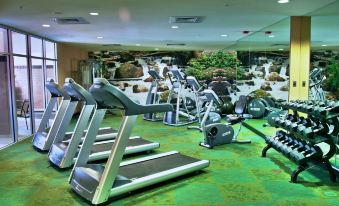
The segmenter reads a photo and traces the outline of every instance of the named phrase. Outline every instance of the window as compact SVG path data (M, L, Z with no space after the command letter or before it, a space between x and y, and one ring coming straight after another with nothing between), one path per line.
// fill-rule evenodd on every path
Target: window
M15 56L13 57L14 63L14 76L15 98L15 102L17 114L17 123L18 125L17 130L19 139L26 137L32 134L31 129L30 103L30 96L28 72L27 57Z
M43 41L45 42L45 57L51 59L56 59L55 50L55 43L47 41Z
M33 37L30 37L31 49L31 56L37 57L41 57L43 56L42 43L42 39L37 38Z
M31 72L33 91L34 107L34 111L40 110L44 110L44 80L43 65L43 61L42 59L38 59L32 58L31 63L32 61L32 68Z
M6 52L4 53L8 52L8 44L7 29L0 28L0 52Z
M56 62L55 61L47 60L46 61L46 79L51 78L55 80L55 70L56 72L55 66Z
M27 55L27 46L26 35L19 33L15 32L11 32L12 36L12 41L13 53L16 54Z
M4 143L14 142L20 139L28 136L32 134L33 129L37 129L41 121L42 116L50 96L49 92L45 92L45 82L47 78L56 78L56 67L57 63L56 54L56 44L50 41L6 28L0 28L0 113L2 116L0 123L0 148ZM16 117L16 121L7 121L11 117ZM14 79L9 79L12 74ZM52 114L51 118L55 118Z

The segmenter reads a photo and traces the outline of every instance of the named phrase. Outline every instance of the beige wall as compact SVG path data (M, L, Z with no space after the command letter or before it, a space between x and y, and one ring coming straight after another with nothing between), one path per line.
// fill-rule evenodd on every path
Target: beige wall
M57 46L57 53L58 61L57 65L58 71L58 81L59 85L63 85L64 83L65 78L70 77L77 81L77 75L79 75L77 71L79 61L88 59L88 51L79 47L68 44L62 43L58 43ZM80 112L81 109L80 106L79 104L75 112Z
M77 80L77 71L79 60L86 60L88 57L88 51L82 48L68 44L64 43L58 43L57 46L58 66L58 80L59 84L63 84L66 77L71 77L75 80Z

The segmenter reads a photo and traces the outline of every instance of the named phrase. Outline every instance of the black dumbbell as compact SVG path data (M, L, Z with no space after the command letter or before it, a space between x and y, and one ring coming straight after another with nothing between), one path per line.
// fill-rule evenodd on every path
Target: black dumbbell
M301 149L295 150L294 151L290 153L290 158L296 161L297 162L299 162L304 159L308 158L317 153L317 150L313 147L309 145L305 144Z
M271 145L272 141L278 140L282 140L286 138L286 133L280 130L281 131L277 131L275 136L266 140L269 145L270 143Z
M288 155L288 153L292 150L293 150L292 148L296 146L297 144L298 146L298 141L296 139L292 138L291 137L291 141L283 143L279 143L281 144L277 145L277 149L283 153L283 154Z

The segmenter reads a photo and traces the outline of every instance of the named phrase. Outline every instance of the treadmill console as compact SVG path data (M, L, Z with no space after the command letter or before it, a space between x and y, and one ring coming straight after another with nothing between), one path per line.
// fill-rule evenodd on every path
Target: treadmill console
M46 82L46 87L49 91L50 92L52 97L63 97L65 99L70 99L69 95L65 92L63 88L58 85L53 79L49 78L48 78Z
M149 70L148 72L152 77L154 80L160 80L160 77L158 73L154 70Z
M77 101L83 101L88 105L92 105L96 104L96 102L95 100L88 91L78 84L71 78L66 78L65 80L64 89L68 94L72 98L73 98Z
M183 75L180 71L181 70L176 69L172 69L171 71L175 79L178 79L176 80L181 81L185 79Z

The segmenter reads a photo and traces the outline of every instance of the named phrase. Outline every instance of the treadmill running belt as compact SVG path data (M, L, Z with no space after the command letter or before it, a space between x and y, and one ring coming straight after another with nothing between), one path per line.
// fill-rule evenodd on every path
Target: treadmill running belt
M135 164L127 165L119 168L118 174L123 176L129 179L140 178L168 170L182 166L199 161L201 160L194 158L178 153L175 154L150 160L142 162Z
M111 128L103 128L105 129L101 129L98 131L98 135L103 135L111 133L117 133L118 131ZM72 137L73 133L69 133L64 136L64 140L68 140ZM84 132L82 137L85 137L86 133L87 132Z
M115 142L110 142L108 143L100 144L96 144L92 146L92 150L91 151L92 155L94 153L106 151L110 151L111 150L114 143ZM127 147L143 145L149 144L153 143L153 142L146 140L142 138L135 138L133 139L129 139Z

